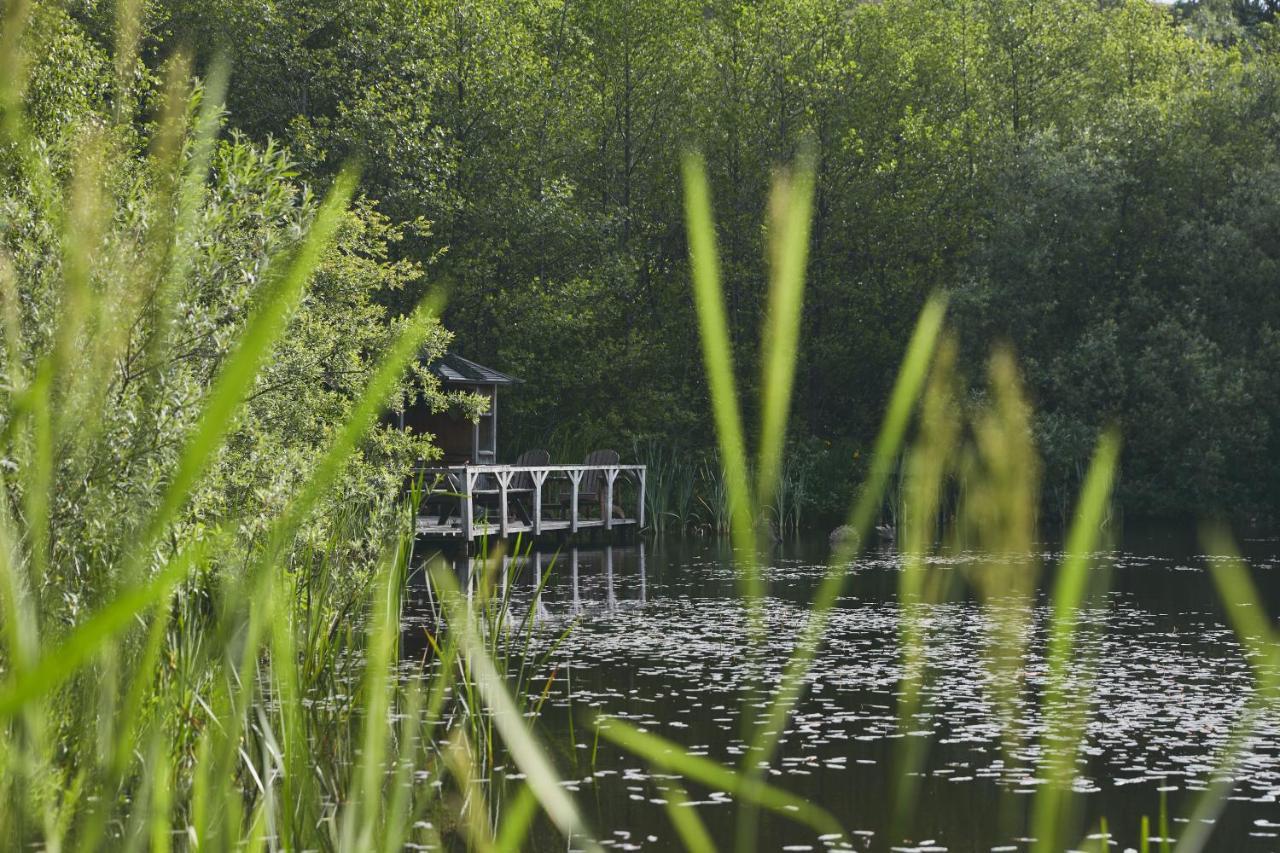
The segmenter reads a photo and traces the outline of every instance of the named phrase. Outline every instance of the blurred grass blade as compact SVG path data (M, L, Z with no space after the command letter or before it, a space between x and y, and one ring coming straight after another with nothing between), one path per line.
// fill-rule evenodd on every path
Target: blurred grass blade
M789 415L797 359L811 221L811 209L814 190L814 168L809 158L803 158L793 171L776 179L770 197L769 242L771 269L768 310L765 319L762 344L761 427L756 501L762 508L771 505L778 483Z
M396 751L396 770L392 779L393 791L384 817L382 849L386 853L395 853L406 849L406 843L411 823L410 798L416 784L413 775L421 746L422 719L421 714L424 695L420 681L416 679L410 685L401 720L401 738Z
M122 124L134 114L134 89L133 78L139 58L138 51L142 29L140 15L141 0L116 0L116 40L114 54L116 92L113 107L113 119L116 124Z
M55 233L64 231L64 211L56 179L49 162L42 157L36 142L31 136L25 120L23 100L29 83L29 57L23 47L23 37L31 21L32 3L28 0L10 0L4 6L4 18L0 26L0 139L10 144L18 156L21 172L31 183L32 199Z
M899 574L900 639L903 672L899 692L899 730L904 733L896 748L891 839L906 837L909 816L916 802L921 769L929 740L913 735L928 672L925 606L936 603L939 590L928 560L934 548L935 532L943 498L944 486L955 447L958 430L957 408L953 395L956 344L948 335L939 345L922 402L918 434L905 463L907 488L901 534L901 570Z
M372 618L369 630L362 691L363 697L364 731L362 749L353 773L352 794L345 808L341 849L352 851L370 850L374 847L384 780L387 776L385 764L390 726L389 713L394 682L391 676L398 646L401 609L402 569L406 544L400 540L384 558L373 596Z
M844 584L848 563L865 541L880 507L884 492L903 442L908 422L925 382L942 325L946 300L936 296L927 303L918 321L892 393L888 413L876 442L870 475L849 517L851 533L838 544L812 604L811 610L771 701L767 716L740 765L749 771L759 773L761 767L771 761L789 716L799 698L802 685L825 633L828 618Z
M744 558L755 551L754 506L747 474L747 460L733 364L732 346L727 323L709 191L704 164L698 155L687 152L682 161L685 210L690 261L703 355L724 473L727 483L733 542ZM748 598L757 600L763 592L753 555L746 566L745 582Z
M665 808L685 850L691 853L714 853L716 846L704 823L690 802L684 787L675 779L666 779L665 784L667 789L664 795Z
M7 495L7 484L0 477L0 618L0 634L3 638L5 659L11 669L10 678L21 674L37 661L39 647L37 619L38 615L29 585L29 579L24 571L20 544L15 533Z
M548 816L573 846L580 845L596 852L601 849L588 829L576 805L562 786L552 763L526 725L523 716L508 693L505 682L494 666L470 610L449 570L438 565L431 572L432 581L440 592L447 619L476 682L476 686L508 751L528 780Z
M1100 438L1084 482L1052 595L1052 612L1046 654L1047 675L1042 704L1045 721L1044 751L1049 781L1040 788L1033 805L1032 826L1037 851L1054 851L1062 848L1061 837L1066 829L1064 812L1069 800L1083 718L1087 708L1087 698L1069 690L1070 674L1075 662L1076 635L1080 611L1085 601L1092 555L1097 546L1101 527L1110 499L1119 455L1120 441L1117 433L1109 428Z
M29 80L26 52L22 48L22 39L30 19L32 5L30 0L10 0L3 5L4 17L0 32L0 122L5 128L10 139L14 138L13 125L22 120L22 99Z
M149 235L152 242L150 262L153 268L143 280L148 293L145 303L149 329L144 342L143 399L154 406L161 392L162 375L159 367L167 360L173 339L174 319L178 298L194 267L198 245L197 232L208 174L220 124L230 71L225 57L216 57L200 90L200 108L191 131L190 145L183 149L183 136L187 128L187 116L189 61L181 55L172 64L166 84L164 106L150 161L157 177L152 203L158 213Z
M57 687L123 631L135 623L136 616L163 598L195 567L203 563L222 537L217 532L203 538L188 541L168 562L167 566L148 582L125 590L75 629L56 647L45 653L34 666L9 678L0 690L0 718L8 717L22 710L25 704Z
M1204 849L1235 785L1236 774L1240 764L1247 754L1249 740L1255 733L1259 722L1268 714L1274 714L1280 705L1280 631L1275 630L1268 618L1248 567L1226 530L1215 524L1202 528L1201 537L1208 555L1210 572L1230 623L1250 663L1255 678L1255 691L1231 729L1230 735L1212 771L1210 784L1196 799L1176 846L1177 853L1198 853Z
M1248 568L1228 534L1219 527L1211 526L1202 531L1202 540L1210 557L1210 572L1232 627L1242 647L1247 651L1258 685L1267 685L1280 676L1275 670L1280 663L1280 649L1275 645L1280 638L1268 618L1259 593Z
M831 814L807 800L750 778L703 756L692 755L678 744L614 718L608 718L597 721L598 731L610 741L645 760L651 765L680 775L716 790L723 790L790 819L808 826L820 834L845 836L844 830Z
M526 844L534 820L538 813L538 799L531 787L527 784L523 784L519 787L515 800L504 807L502 822L495 841L494 849L500 853L518 853Z

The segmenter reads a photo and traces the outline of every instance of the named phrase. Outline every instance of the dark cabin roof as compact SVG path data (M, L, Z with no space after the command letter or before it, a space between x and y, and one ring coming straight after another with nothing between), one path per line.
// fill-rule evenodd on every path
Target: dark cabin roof
M479 364L452 353L445 353L440 359L429 366L430 371L443 382L504 385L519 382L520 380L488 367Z

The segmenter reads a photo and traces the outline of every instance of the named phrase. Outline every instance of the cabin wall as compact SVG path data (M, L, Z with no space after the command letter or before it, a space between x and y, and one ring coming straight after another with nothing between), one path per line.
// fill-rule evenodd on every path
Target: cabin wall
M461 390L486 396L489 400L489 411L481 417L478 425L455 411L433 412L425 404L419 403L407 408L403 415L403 427L417 434L431 434L437 447L444 453L440 462L447 465L478 463L493 464L497 459L496 428L496 385L466 385L452 383L446 386L450 390Z
M480 393L488 397L489 405L485 414L481 416L479 422L476 426L476 462L487 464L496 464L498 460L497 451L497 403L496 386L484 386L476 389Z

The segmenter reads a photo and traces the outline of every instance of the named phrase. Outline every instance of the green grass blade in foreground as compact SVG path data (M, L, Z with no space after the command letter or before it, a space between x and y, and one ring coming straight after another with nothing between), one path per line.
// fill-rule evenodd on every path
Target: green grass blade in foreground
M1110 499L1119 454L1120 440L1114 430L1108 430L1100 438L1084 482L1066 544L1064 557L1053 590L1052 613L1046 652L1047 662L1046 689L1041 703L1046 718L1045 757L1049 779L1035 798L1032 815L1032 833L1036 839L1034 850L1043 851L1061 850L1065 807L1070 794L1080 733L1088 697L1069 693L1068 680L1074 660L1078 616L1087 592L1091 554L1097 547L1101 525Z
M29 78L26 52L22 48L22 37L29 23L32 6L31 0L12 0L5 5L3 24L0 28L0 120L7 124L22 118L22 101Z
M1210 784L1197 799L1177 843L1176 853L1198 853L1206 847L1214 827L1235 784L1235 772L1246 753L1247 741L1253 733L1261 715L1275 710L1280 701L1280 634L1270 623L1248 569L1226 531L1217 527L1206 527L1200 536L1210 557L1210 571L1234 632L1249 656L1255 679L1255 694L1243 709L1213 770Z
M705 825L690 802L684 787L675 779L669 779L664 781L667 789L664 795L665 802L664 806L685 850L691 853L714 853L716 846Z
M751 555L744 577L744 587L749 599L758 599L763 593L755 557L754 506L748 479L745 445L734 372L732 347L727 324L708 184L703 162L697 154L687 153L682 160L685 210L694 293L709 391L728 491L733 544L743 559Z
M529 784L522 784L519 789L515 801L504 807L502 821L494 844L495 850L501 853L517 853L524 847L529 831L538 812L538 800Z
M797 356L810 233L812 200L814 191L814 169L809 159L803 159L792 174L776 179L770 199L769 238L771 272L768 309L763 330L761 404L761 431L755 499L761 507L770 505L777 488L790 408Z
M808 826L820 834L844 837L844 830L830 813L806 799L749 778L706 757L693 755L678 744L617 719L604 718L597 721L598 730L608 740L649 762L653 766L676 773L713 789L726 791L740 798L750 798L756 805Z
M394 687L391 677L399 635L401 609L402 571L408 545L399 540L384 559L373 596L372 621L369 635L362 689L364 726L361 754L354 770L350 796L343 810L340 850L353 851L374 850L384 780L386 776L385 759L389 734L389 714Z
M945 298L937 296L927 302L920 316L894 387L885 421L875 444L870 473L850 516L852 535L844 538L837 548L813 602L811 611L773 697L766 720L760 727L743 759L742 767L755 774L762 774L762 764L771 761L790 713L799 699L802 684L825 632L828 616L843 586L848 564L864 542L878 511L896 459L902 446L908 422L925 382L940 333L945 309Z
M408 685L407 695L401 716L400 739L397 744L391 794L384 820L382 846L384 853L398 853L408 848L409 830L414 822L410 808L413 791L416 785L414 776L421 747L422 719L421 715L424 698L421 681L415 679Z
M11 678L35 663L39 652L38 612L22 555L20 542L21 534L17 532L8 497L8 486L4 478L0 476L0 635L3 639L3 647Z
M377 367L340 429L311 473L307 482L298 492L273 530L271 537L272 546L264 552L268 559L278 551L303 521L321 495L325 493L343 469L359 442L367 432L378 413L382 410L409 362L419 351L439 310L439 298L433 295L427 299L405 322L390 348Z
M927 558L933 551L937 520L942 512L945 485L959 431L956 403L953 396L956 349L954 339L947 335L939 345L922 402L916 438L904 462L906 486L903 516L899 533L901 564L899 575L899 633L903 674L899 682L898 717L900 736L895 747L890 838L893 843L907 836L929 740L914 733L928 672L925 606L938 603L942 590ZM950 571L941 577L952 578Z
M4 20L0 24L0 137L18 157L21 176L30 182L34 202L50 226L51 233L61 233L64 226L64 210L58 180L54 174L49 160L42 156L42 149L33 138L27 125L23 101L30 79L28 57L23 45L23 34L30 22L33 5L29 0L10 0L4 7Z
M134 114L133 103L134 94L132 81L136 66L141 33L141 24L139 15L141 0L118 0L116 7L116 27L114 51L115 84L116 88L113 107L113 122L121 124Z
M148 301L151 328L144 345L148 365L162 364L173 337L172 330L177 297L195 262L198 224L211 161L216 142L229 75L229 66L224 57L215 60L205 81L185 167L181 163L181 140L186 122L183 107L188 90L186 81L175 76L168 81L166 112L161 120L157 146L152 153L152 160L158 175L170 179L159 184L175 196L171 202L164 198L156 199L155 204L161 215L152 227L155 236L166 244L166 252L156 263L164 265L154 277L155 285ZM158 391L159 370L146 372L144 394L149 398ZM187 69L186 60L179 59L171 71L174 75ZM176 181L168 175L172 171L182 171L181 179ZM176 182L176 191L169 188Z
M559 775L508 693L505 681L487 654L486 646L476 627L474 616L458 589L456 581L447 568L438 564L431 572L431 580L440 594L451 631L468 663L481 697L492 714L493 721L515 763L528 778L529 783L550 819L571 842L594 851L601 849L588 829L575 803L560 783Z
M1280 650L1275 644L1280 638L1268 618L1248 568L1228 535L1219 528L1210 528L1203 533L1202 539L1210 556L1211 573L1232 627L1242 645L1249 653L1255 678L1261 686L1280 678L1275 668L1280 664Z
M242 332L209 393L197 424L185 445L173 477L159 506L147 523L130 556L132 561L141 562L189 496L234 424L236 411L253 384L274 342L283 331L325 249L331 241L354 190L355 176L349 171L339 175L303 242L285 272L278 277L268 274L272 283Z
M212 552L223 537L219 532L210 536L189 542L170 559L166 567L147 582L125 590L73 630L61 643L46 653L28 670L8 679L0 690L0 719L19 712L27 702L57 687L126 629L135 624L135 617L168 595L170 591Z
M300 829L312 820L312 809L320 798L315 786L315 777L308 766L312 746L308 741L304 719L303 691L300 687L294 618L291 612L292 585L296 580L296 573L278 572L266 582L276 584L272 599L278 606L270 621L270 676L273 695L277 698L279 713L276 723L276 736L279 749L280 785L278 810L283 809L275 821L276 831L286 846L303 847Z

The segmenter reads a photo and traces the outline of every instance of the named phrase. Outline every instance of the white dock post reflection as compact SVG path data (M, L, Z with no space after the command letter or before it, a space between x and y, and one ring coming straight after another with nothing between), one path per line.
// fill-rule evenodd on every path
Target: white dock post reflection
M604 556L606 583L606 610L612 612L617 609L616 594L615 594L613 570L613 545L605 545Z
M578 549L573 546L570 550L571 577L572 599L572 613L576 615L581 612L581 607L579 589L579 574Z
M646 573L645 552L645 544L642 538L637 545L639 581L640 589L640 603L647 603Z
M540 551L534 553L534 570L532 580L535 598L534 604L535 620L545 620L551 618L543 598L541 585L544 571L543 566L544 555Z
M478 600L481 594L502 605L498 610L510 627L554 624L586 615L603 616L646 606L649 602L648 556L647 543L641 542L617 546L609 544L583 548L571 546L555 553L533 550L520 554L461 555L439 556L458 579L458 587L470 606L482 606ZM438 613L437 589L428 576L424 602L433 613ZM501 578L490 577L494 571L501 571Z

